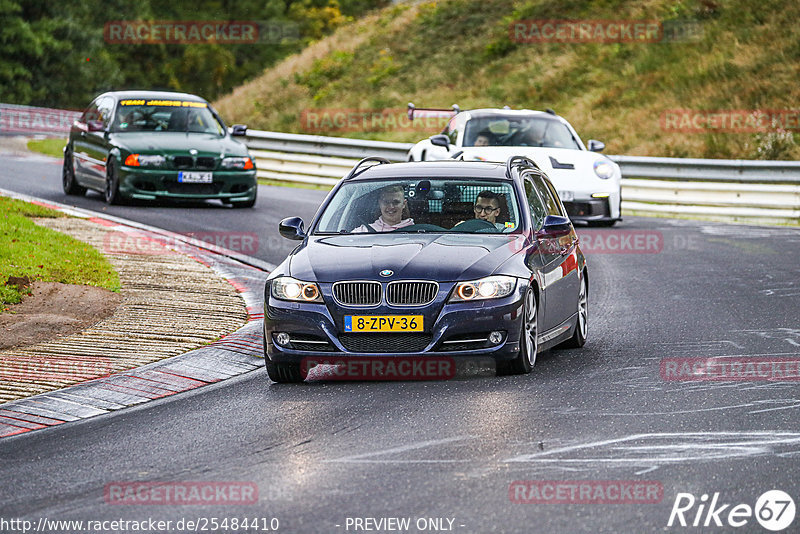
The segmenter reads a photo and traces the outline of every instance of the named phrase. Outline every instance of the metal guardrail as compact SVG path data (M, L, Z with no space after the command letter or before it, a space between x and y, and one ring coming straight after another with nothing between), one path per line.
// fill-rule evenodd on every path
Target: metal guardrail
M620 165L622 172L623 214L660 215L739 222L800 225L800 162L666 158L627 156L608 156ZM412 144L260 131L248 131L246 142L257 162L258 176L266 179L333 186L362 157L377 155L395 161L405 161Z

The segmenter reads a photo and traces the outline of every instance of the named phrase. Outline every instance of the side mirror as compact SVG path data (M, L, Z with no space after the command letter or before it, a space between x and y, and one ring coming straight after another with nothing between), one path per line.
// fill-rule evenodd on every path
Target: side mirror
M96 120L91 120L86 123L88 124L87 125L88 131L92 132L96 132L103 131L104 129L104 125L102 121Z
M282 237L293 240L303 240L306 236L304 229L304 221L299 217L288 217L279 222L279 232Z
M569 235L572 230L572 226L570 220L565 217L552 215L548 215L545 219L542 229L537 232L537 236L545 238L557 238Z
M247 126L242 124L234 124L231 128L231 136L246 136L247 132Z
M448 136L443 134L438 134L430 137L431 144L436 146L440 146L446 148L449 152L449 145L450 145Z
M605 149L605 145L602 141L591 139L588 142L588 150L590 151L597 152L601 152Z

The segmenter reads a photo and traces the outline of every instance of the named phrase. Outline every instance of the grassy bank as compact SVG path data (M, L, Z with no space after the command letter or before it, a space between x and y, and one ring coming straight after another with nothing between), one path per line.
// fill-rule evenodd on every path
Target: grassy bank
M5 311L8 304L18 303L28 291L24 284L7 284L9 277L26 278L30 281L36 280L102 287L114 291L121 289L118 275L105 257L93 247L66 235L34 224L30 217L63 217L61 213L36 205L0 196L0 312Z
M584 139L595 138L607 142L607 153L656 156L759 159L800 159L800 138L797 125L785 132L728 133L712 128L704 133L684 133L662 126L662 117L668 110L794 110L800 97L796 68L800 62L800 4L792 0L731 0L724 2L705 0L585 1L571 0L446 0L435 2L396 5L348 25L267 71L214 104L230 122L246 122L253 128L302 133L316 133L397 141L417 141L438 129L403 129L390 125L360 131L310 130L303 111L352 109L357 110L403 109L410 100L418 106L448 107L455 102L465 109L479 107L552 108L572 122ZM692 28L690 37L682 41L603 43L520 43L511 38L509 30L512 21L547 19L608 20L656 20L671 28Z
M63 149L66 144L66 139L58 138L46 138L44 139L32 139L27 142L27 148L32 151L44 154L48 156L59 158L63 158Z

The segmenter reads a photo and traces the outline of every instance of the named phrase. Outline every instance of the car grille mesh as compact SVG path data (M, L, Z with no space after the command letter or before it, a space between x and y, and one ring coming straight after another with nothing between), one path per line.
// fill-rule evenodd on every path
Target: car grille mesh
M351 306L372 306L380 304L381 300L381 285L379 282L359 281L351 282L339 282L333 285L333 289L334 295L337 301L344 305Z
M431 341L432 337L430 334L408 333L405 334L395 333L389 334L343 334L339 336L339 340L344 347L350 352L377 353L397 353L420 352L426 348Z
M438 284L434 282L418 281L400 281L389 283L387 287L387 302L392 305L424 305L433 301L438 293Z
M216 158L204 156L197 157L185 156L176 156L172 158L175 168L182 169L214 170L216 167Z

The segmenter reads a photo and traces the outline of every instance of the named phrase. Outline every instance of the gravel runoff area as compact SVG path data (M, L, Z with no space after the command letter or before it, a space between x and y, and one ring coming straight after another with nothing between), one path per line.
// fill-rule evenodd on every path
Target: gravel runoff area
M106 255L119 274L121 282L121 302L112 315L80 333L0 352L0 403L53 391L75 384L128 370L184 353L213 342L243 326L248 321L248 310L240 291L205 263L176 247L166 246L141 234L120 232L120 226L101 219L87 218L36 219L37 224L62 232L93 245Z

